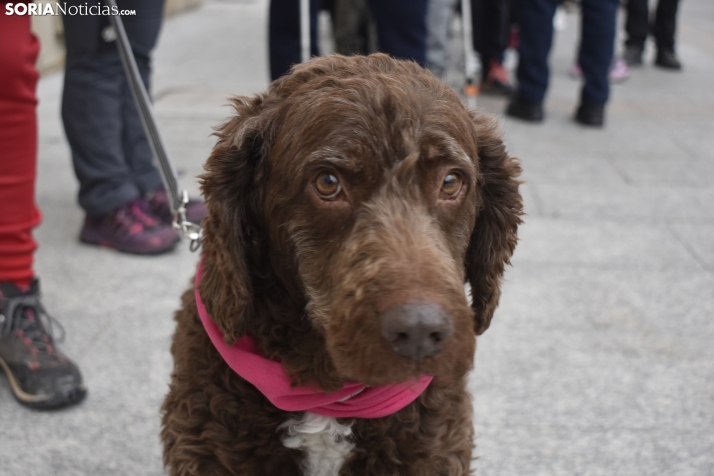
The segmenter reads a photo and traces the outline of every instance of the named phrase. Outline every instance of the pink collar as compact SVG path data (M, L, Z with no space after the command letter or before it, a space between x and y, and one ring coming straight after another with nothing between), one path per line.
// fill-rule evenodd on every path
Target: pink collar
M372 387L362 383L352 382L345 383L341 389L328 394L314 386L292 386L290 379L280 363L266 358L257 352L252 338L245 336L239 339L231 346L226 344L220 330L208 314L202 302L199 292L199 284L202 273L202 261L198 267L195 282L195 294L198 313L205 329L215 347L228 365L240 376L255 386L276 407L286 411L307 411L326 416L341 418L377 418L392 414L405 407L416 399L426 388L432 380L432 376L422 375L418 380L408 384L395 384Z

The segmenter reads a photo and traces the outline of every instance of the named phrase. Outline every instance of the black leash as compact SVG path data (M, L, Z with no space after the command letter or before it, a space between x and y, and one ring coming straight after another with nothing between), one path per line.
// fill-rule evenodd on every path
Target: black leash
M191 251L195 251L201 246L202 232L200 225L189 222L186 218L186 206L188 202L188 195L185 189L180 188L178 176L168 154L157 125L150 99L140 75L121 17L117 15L110 15L110 21L116 33L116 39L120 55L133 97L152 151L158 162L160 171L169 199L170 206L173 217L173 227L189 240ZM118 10L115 0L104 0L112 11Z

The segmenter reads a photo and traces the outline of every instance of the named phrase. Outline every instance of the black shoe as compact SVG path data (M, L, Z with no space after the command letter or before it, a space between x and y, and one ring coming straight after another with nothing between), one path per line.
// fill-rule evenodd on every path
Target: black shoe
M656 56L655 65L663 68L673 70L681 70L682 66L675 53L672 49L659 49Z
M642 60L643 53L643 49L638 47L632 46L627 46L623 55L623 58L629 67L637 67L643 65L643 58Z
M579 123L583 125L595 127L602 127L604 124L604 104L597 104L583 103L578 108L574 119Z
M21 403L34 409L51 409L77 403L83 399L87 392L78 367L58 350L51 332L52 324L59 326L57 322L47 314L40 301L39 282L35 278L28 291L24 292L11 282L0 282L0 367L7 376L14 396Z
M538 123L543 121L544 117L543 107L541 102L533 102L522 99L519 95L514 95L506 110L506 115L516 118L524 120L529 122Z

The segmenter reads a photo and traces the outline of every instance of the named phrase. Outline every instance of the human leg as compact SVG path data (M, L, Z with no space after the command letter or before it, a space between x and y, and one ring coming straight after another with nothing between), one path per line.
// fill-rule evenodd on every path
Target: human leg
M335 48L335 53L346 55L366 55L372 52L370 48L374 47L371 36L376 36L368 10L366 0L335 0L333 5L332 14L332 23Z
M417 61L421 66L426 66L427 17L428 0L412 0L407 3L397 0L370 0L369 4L377 26L377 31L379 50L396 58Z
M76 16L64 15L63 20L65 31L66 56L65 77L61 109L64 128L70 146L75 173L79 181L79 203L89 217L103 216L140 197L141 192L132 177L132 172L125 159L123 147L123 101L122 92L125 84L124 71L114 43L105 41L100 35L109 25L107 18L95 16Z
M35 192L37 141L36 97L35 92L38 74L33 66L39 50L39 42L30 34L28 17L6 16L3 11L0 17L0 42L3 46L0 50L0 281L11 281L21 286L29 286L34 276L32 265L34 253L37 245L32 235L32 229L39 224L41 217L34 200Z
M456 0L430 0L428 5L427 22L427 47L426 56L428 68L438 77L443 79L445 75L448 56L447 56L449 36L449 30L455 10Z
M271 80L277 79L286 73L292 66L301 62L300 4L298 0L271 0L269 8L269 51ZM320 55L317 43L317 17L321 4L321 0L310 0L310 22L311 56Z
M159 187L162 180L152 161L152 153L131 95L123 66L113 36L107 34L110 25L108 17L92 16L63 16L67 53L62 108L63 125L71 148L74 169L80 183L79 202L87 214L80 236L81 241L115 248L130 253L153 254L171 250L178 240L178 234L169 225L153 215L149 205L143 198L146 193ZM137 17L126 17L125 25L142 78L148 90L149 56L156 40L160 26L163 2L159 0L141 2L135 1L120 2L120 7L137 10Z
M657 47L657 54L655 64L668 69L677 70L681 69L681 65L675 53L675 43L676 17L678 8L679 0L659 0L653 24L652 31Z
M52 333L47 330L49 318L40 301L39 282L34 276L32 262L36 244L32 236L32 229L40 222L40 214L34 200L37 149L36 100L35 92L38 75L34 67L40 44L30 32L30 19L26 16L6 16L3 11L0 15L0 80L0 369L6 376L15 397L19 402L30 407L47 409L78 403L87 393L78 367L57 349Z
M553 19L559 0L524 0L520 2L519 61L517 72L518 84L517 89L506 111L507 115L533 122L540 122L543 118L542 104L548 87L549 77L548 56L552 45L553 33Z
M679 2L679 0L659 0L656 11L652 30L656 43L658 49L674 49L675 43L676 18Z
M608 74L613 55L616 30L616 17L619 0L585 0L583 5L581 42L579 56L579 63L583 71L584 85L581 92L580 105L577 117L578 121L587 125L602 125L603 121L604 106L609 97L609 87Z
M474 49L479 53L484 67L483 78L485 79L488 73L488 68L492 60L502 64L505 50L508 46L509 35L508 30L510 14L509 0L477 0L472 2L472 15L474 35Z
M559 2L555 0L525 0L521 2L520 21L519 62L517 70L518 84L518 95L527 101L541 103L544 99L549 81L549 75L548 56L552 45L553 33L553 17Z
M643 51L649 31L649 17L648 0L627 0L625 29L627 37L625 43L625 48L632 48Z
M473 17L474 15L474 31L482 33L474 36L474 47L480 54L482 66L482 82L481 91L488 93L507 95L512 94L513 88L507 72L503 66L504 54L508 44L510 33L509 25L510 15L510 0L481 0L474 2ZM478 37L481 41L476 41Z
M609 84L607 76L612 60L616 30L616 17L619 0L585 0L583 4L581 43L579 54L579 63L583 71L585 83L581 93L581 102L586 103L605 104L609 96Z
M124 156L134 182L137 186L142 196L158 188L162 182L160 174L153 162L153 154L127 81L125 80L121 91L122 123L122 147ZM156 44L162 23L164 0L132 0L126 6L121 7L135 9L138 15L126 17L124 23L132 48L133 53L146 90L150 92L151 54Z

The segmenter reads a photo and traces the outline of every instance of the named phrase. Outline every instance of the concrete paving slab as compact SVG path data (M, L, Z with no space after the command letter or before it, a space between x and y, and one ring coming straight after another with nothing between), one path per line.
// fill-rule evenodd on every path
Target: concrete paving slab
M500 310L488 332L480 338L472 386L475 398L481 474L681 474L667 468L682 468L704 476L710 460L702 452L713 447L710 442L686 443L687 438L714 426L714 355L709 344L714 336L708 322L714 307L714 281L709 273L661 271L638 273L629 269L610 270L593 268L519 263L508 275ZM703 462L690 466L687 459L690 452L696 452ZM666 456L660 449L660 440L670 447ZM610 446L611 441L618 441L621 447Z
M714 219L714 188L700 188L665 186L597 186L536 184L532 183L533 187L542 201L544 215L558 217L615 218L629 220L678 221L702 219L710 220Z
M673 231L690 250L695 257L702 262L704 266L710 270L714 269L714 224L694 224L679 223L670 225Z
M666 154L653 154L646 157L639 156L633 157L612 157L608 160L619 173L625 182L629 184L689 186L706 188L711 186L711 177L714 177L714 161L693 159L687 156L674 156Z
M599 155L587 156L580 154L573 154L567 155L561 152L560 154L528 155L517 156L521 161L524 170L523 179L527 181L532 179L539 183L578 184L604 185L609 184L621 184L626 181L616 168L605 158Z
M657 449L645 431L595 429L573 440L573 428L542 425L543 426L507 426L503 428L488 428L482 435L482 440L495 439L495 445L481 448L484 452L477 464L483 469L482 474L495 474L505 476L519 476L525 474L541 476L602 476L657 475L664 474L665 466L658 460ZM522 441L530 438L543 443L525 448L520 447ZM527 462L527 473L524 472L523 462ZM497 450L497 455L493 458L494 450ZM588 468L580 470L576 468Z
M582 220L548 219L531 220L526 217L526 222L519 230L521 242L514 256L513 262L516 267L523 262L542 262L564 264L580 264L641 269L662 269L681 268L695 270L701 269L697 261L666 225L599 221L598 223Z

